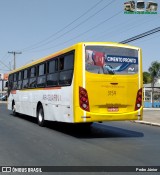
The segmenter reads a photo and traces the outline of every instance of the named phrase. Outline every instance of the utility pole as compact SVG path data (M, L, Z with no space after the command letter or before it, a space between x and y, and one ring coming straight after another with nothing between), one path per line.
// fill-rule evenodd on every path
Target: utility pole
M22 54L22 52L17 52L13 51L11 52L7 52L14 55L14 71L16 68L16 54Z

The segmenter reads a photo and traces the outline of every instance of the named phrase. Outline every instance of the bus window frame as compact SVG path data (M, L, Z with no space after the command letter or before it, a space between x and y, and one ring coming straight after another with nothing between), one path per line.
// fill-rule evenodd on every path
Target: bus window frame
M22 71L22 89L28 89L29 87L29 79L28 68L24 69ZM24 80L25 81L28 80L27 84L26 82L27 86L25 88L24 84ZM24 72L27 71L27 77L24 77Z
M29 67L29 87L27 88L32 89L37 87L37 65L36 65ZM35 68L34 75L35 76L31 76L31 69L34 68ZM31 83L33 83L34 82L33 86L31 86ZM32 81L30 80L34 80L35 78L35 81L31 82Z
M8 85L9 93L13 88L13 74L10 74L8 78Z
M12 90L16 90L17 88L17 73L16 71L13 75L13 83Z
M67 52L63 54L52 58L45 61L43 61L38 64L33 65L24 69L22 69L18 71L11 74L10 73L10 77L12 77L12 80L9 80L10 84L11 90L31 89L36 88L54 87L65 86L71 86L73 78L74 69L75 57L75 50L74 50ZM63 65L65 62L66 57L70 55L73 56L73 64L72 68L66 70L64 66L63 69L60 69L60 59L64 58ZM60 77L61 73L68 72L72 70L71 75L70 83L60 83ZM56 84L51 85L47 85L47 76L51 75L52 74L57 74L57 80ZM51 73L50 74L48 69L49 69L48 65L50 61L55 61L55 72ZM40 78L41 77L45 77L45 80L44 85L40 86L38 84L38 78ZM43 75L39 75L39 66L43 65L44 63L44 73ZM30 86L30 80L33 78L35 78L35 86L33 87ZM31 69L34 68L36 69L34 77L31 77ZM22 81L21 88L19 88L17 87L19 81ZM20 71L21 73L21 79L22 80L18 80L18 75ZM24 83L27 79L28 83L27 81L27 86L24 87ZM27 71L27 77L23 74L25 74L25 71ZM14 82L14 80L16 76L16 80ZM15 86L16 83L16 87L13 86ZM11 84L12 82L12 86Z
M36 65L37 69L36 74L37 72L36 86L38 88L42 88L46 87L46 61L44 61ZM43 75L39 75L39 66L43 65L44 63L44 74ZM44 82L40 83L43 85L38 84L38 79L40 78L44 79L42 78L45 77L45 82L43 83Z
M23 80L22 79L23 73L22 72L24 71L18 71L17 74L18 74L17 85L17 90L23 89L22 88ZM19 77L19 75L21 72L21 77ZM20 84L19 85L19 83L20 83Z
M58 62L58 58L56 57L54 58L53 58L47 61L46 64L46 86L49 87L54 87L59 85L59 77ZM50 75L54 75L55 74L56 75L57 73L57 79L56 84L53 84L49 85L48 82L48 78ZM53 72L49 72L49 63L51 62L54 61L55 63L55 71Z
M73 78L74 70L75 56L75 50L73 50L69 52L59 56L58 61L59 75L59 81L58 82L59 86L71 86ZM72 68L66 69L65 69L64 65L65 67L65 59L68 59L66 57L70 55L74 56L73 57L73 64ZM64 83L60 83L61 80L60 79L61 74L63 74L65 72L69 72L72 71L71 75L71 79L69 81L71 82L68 82L68 80L66 80L66 83L64 79ZM61 65L61 59L63 59L63 65Z

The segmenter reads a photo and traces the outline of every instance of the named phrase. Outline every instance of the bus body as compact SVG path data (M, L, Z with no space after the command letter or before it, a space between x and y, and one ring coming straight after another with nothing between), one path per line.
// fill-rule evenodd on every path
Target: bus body
M146 11L151 12L156 12L158 7L158 3L156 3L152 1L149 1L147 2Z
M131 12L135 11L135 1L127 1L129 2L125 2L124 5L124 10L127 11L131 11Z
M144 0L137 0L137 10L138 12L142 12L145 11L145 4Z
M89 42L87 43L78 43L68 48L27 65L13 71L9 74L8 91L8 109L13 111L13 114L18 113L29 115L38 118L38 123L42 126L45 120L72 123L88 123L106 121L141 120L143 111L142 98L142 56L141 49L136 47L117 43L105 42Z

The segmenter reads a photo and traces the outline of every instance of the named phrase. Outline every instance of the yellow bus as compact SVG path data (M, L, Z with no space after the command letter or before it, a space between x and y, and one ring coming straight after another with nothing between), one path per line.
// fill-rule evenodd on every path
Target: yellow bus
M141 49L133 46L109 42L85 42L76 44L70 47L40 59L13 71L9 74L8 89L8 109L12 111L14 115L18 113L36 117L40 126L44 125L45 121L55 121L71 123L82 123L91 124L92 122L113 121L135 120L142 119L143 108L142 101L142 56Z
M151 12L156 12L158 7L158 3L156 3L152 1L149 1L147 2L146 11Z

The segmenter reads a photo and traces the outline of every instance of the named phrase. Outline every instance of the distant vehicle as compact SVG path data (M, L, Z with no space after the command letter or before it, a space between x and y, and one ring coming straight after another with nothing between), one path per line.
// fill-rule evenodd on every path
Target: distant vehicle
M135 1L127 1L129 2L125 2L124 5L124 10L127 11L131 11L131 12L135 11Z
M137 3L137 10L138 12L142 12L145 11L145 4L144 0L138 0Z
M7 95L2 95L0 98L1 101L7 101Z
M158 5L158 4L152 1L148 1L150 2L147 2L146 11L150 12L154 12L157 11Z

